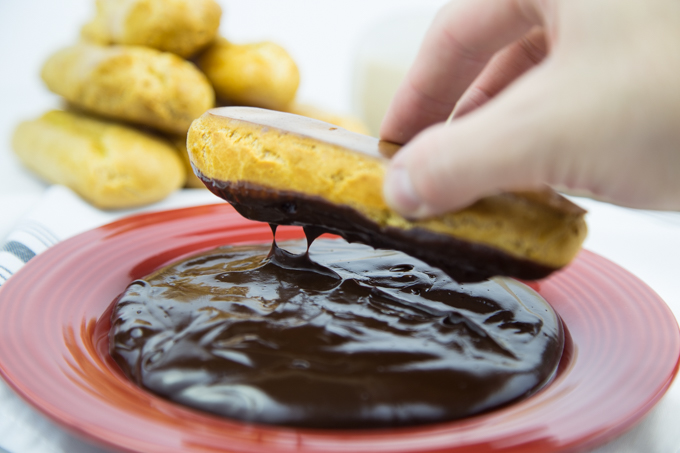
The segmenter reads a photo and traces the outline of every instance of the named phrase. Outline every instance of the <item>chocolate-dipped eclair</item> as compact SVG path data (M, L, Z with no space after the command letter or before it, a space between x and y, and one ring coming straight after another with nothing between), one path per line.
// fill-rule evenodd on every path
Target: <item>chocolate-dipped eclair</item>
M423 220L408 220L387 206L382 195L382 186L389 158L399 149L398 145L350 132L327 123L291 114L246 107L226 107L211 110L193 122L188 135L188 150L194 171L210 190L230 203L246 218L275 224L312 225L345 238L377 247L400 250L441 269L459 282L481 281L498 274L527 280L540 279L568 264L578 252L586 234L585 211L550 189L537 192L505 193L484 198L462 210Z

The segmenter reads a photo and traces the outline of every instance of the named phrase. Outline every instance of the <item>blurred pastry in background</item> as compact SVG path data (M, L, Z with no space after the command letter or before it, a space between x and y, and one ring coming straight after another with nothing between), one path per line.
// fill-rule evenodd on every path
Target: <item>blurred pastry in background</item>
M95 18L81 29L81 36L87 41L101 45L117 44L145 46L164 51L171 52L183 57L189 57L216 38L220 22L221 8L214 0L97 0L96 4L97 10Z
M217 98L228 104L260 107L277 110L283 110L294 100L300 81L298 68L291 56L280 46L271 42L265 42L245 44L234 44L223 38L219 38L197 58L198 66L206 75L214 87Z
M171 53L135 46L102 46L82 43L61 50L50 57L43 67L41 76L49 89L77 107L101 115L159 129L166 132L181 134L186 133L192 121L214 105L214 92L206 77L191 63Z
M192 188L206 188L204 184L194 173L193 168L192 168L187 150L187 138L186 134L181 136L171 136L170 139L177 149L179 155L185 168L186 176L185 187Z
M353 116L338 114L326 111L310 105L294 103L287 107L284 111L295 114L323 121L343 128L352 132L369 135L369 131L365 123L358 118Z
M15 152L24 165L48 182L67 186L93 205L105 209L127 208L157 202L184 185L186 172L173 144L152 134L113 122L91 118L79 113L55 110L47 113L38 119L21 123L15 131L12 144Z

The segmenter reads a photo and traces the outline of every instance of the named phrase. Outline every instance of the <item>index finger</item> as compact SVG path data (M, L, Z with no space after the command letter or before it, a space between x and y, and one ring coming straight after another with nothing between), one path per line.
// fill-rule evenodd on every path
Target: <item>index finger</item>
M520 38L534 26L543 22L538 0L461 0L449 2L438 14L426 35L413 65L398 90L387 112L382 124L380 134L384 140L400 143L405 143L423 129L446 119L460 97L497 51Z

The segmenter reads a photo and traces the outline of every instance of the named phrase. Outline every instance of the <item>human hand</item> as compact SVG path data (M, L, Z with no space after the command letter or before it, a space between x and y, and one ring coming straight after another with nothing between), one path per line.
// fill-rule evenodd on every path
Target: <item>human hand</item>
M680 210L680 2L673 0L462 0L451 2L441 10L427 34L415 62L392 102L381 128L382 139L406 144L392 160L385 182L385 196L388 203L407 217L424 217L464 207L481 197L502 191L535 189L547 185L632 207ZM454 119L449 125L442 124L455 106Z

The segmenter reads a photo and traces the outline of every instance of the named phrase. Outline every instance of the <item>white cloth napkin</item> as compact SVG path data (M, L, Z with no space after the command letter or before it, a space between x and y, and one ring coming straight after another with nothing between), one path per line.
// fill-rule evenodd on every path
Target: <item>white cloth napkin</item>
M588 210L589 235L585 247L610 259L628 269L648 284L664 298L676 315L680 317L680 279L678 275L678 258L680 254L680 214L630 210L586 199L574 199ZM160 203L141 209L111 212L94 209L65 187L52 186L0 244L0 285L13 275L30 259L56 243L84 231L134 213L221 202L206 190L186 190L179 192ZM106 451L73 437L20 399L0 379L0 453L103 453ZM641 423L624 435L592 451L592 453L680 453L680 432L676 425L680 417L680 384L675 383L660 403Z
M215 203L220 203L219 199L206 190L201 189L185 190L177 192L161 202L139 209L112 211L104 211L94 208L85 202L69 189L62 186L52 186L29 212L17 224L0 245L0 286L9 279L29 260L56 243L88 230L136 213ZM24 402L0 378L0 453L102 453L106 451L90 445L72 436Z

